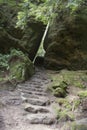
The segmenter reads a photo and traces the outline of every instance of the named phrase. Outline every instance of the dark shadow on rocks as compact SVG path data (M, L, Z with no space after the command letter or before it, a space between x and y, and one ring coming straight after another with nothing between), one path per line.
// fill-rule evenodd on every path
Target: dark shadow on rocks
M44 57L40 56L37 56L34 63L35 66L42 66L40 67L44 66Z

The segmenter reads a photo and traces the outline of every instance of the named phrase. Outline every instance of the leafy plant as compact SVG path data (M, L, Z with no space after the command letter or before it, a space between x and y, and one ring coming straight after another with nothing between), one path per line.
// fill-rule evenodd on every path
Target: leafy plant
M70 0L67 5L66 8L70 8L71 10L71 14L76 10L82 0Z
M51 1L53 0L35 0L35 2L34 2L31 0L25 0L20 4L21 10L22 11L18 12L18 18L17 27L21 26L19 27L24 28L26 25L27 21L31 19L32 18L37 21L40 21L44 23L42 24L47 24L49 20L53 15L53 11L56 6L57 0Z
M9 69L9 63L8 65L9 55L6 55L0 54L0 69L7 69L5 70Z

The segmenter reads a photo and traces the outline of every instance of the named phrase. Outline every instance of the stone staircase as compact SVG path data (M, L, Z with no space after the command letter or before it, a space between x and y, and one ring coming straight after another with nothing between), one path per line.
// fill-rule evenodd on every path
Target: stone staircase
M44 71L42 70L35 70L37 71L35 75L28 81L24 82L26 83L20 84L18 85L17 88L21 95L21 98L23 103L23 107L26 112L27 112L26 116L27 122L28 120L30 124L40 124L51 125L55 123L56 121L56 117L53 111L52 106L52 102L49 96L47 95L49 95L46 91L47 86L49 82L48 78L46 76Z

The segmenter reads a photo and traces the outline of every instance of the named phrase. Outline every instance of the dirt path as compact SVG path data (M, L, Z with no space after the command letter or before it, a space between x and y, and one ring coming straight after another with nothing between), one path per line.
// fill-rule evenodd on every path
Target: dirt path
M44 70L39 69L36 69L36 73L30 80L25 82L26 83L21 84L20 83L14 91L12 91L4 90L0 91L0 130L58 130L58 128L55 128L56 124L56 118L54 112L52 108L52 101L49 95L47 94L46 89L46 88L50 81L47 77L47 76Z

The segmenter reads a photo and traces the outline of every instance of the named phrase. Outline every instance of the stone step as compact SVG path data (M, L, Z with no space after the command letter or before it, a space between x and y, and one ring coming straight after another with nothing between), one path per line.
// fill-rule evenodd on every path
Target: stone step
M23 103L23 107L25 108L28 107L32 107L36 109L42 108L45 109L50 110L48 111L52 112L52 109L50 105L48 106L42 106L34 105L27 103Z
M30 113L49 113L49 110L45 108L41 107L36 107L36 108L32 106L27 106L23 109L26 111Z
M29 94L23 93L21 95L22 102L23 101L27 102L27 99L38 99L40 98L36 95L34 95L32 94L33 95Z
M47 93L43 92L38 92L26 90L22 90L21 88L20 92L29 94L34 95L43 96L47 96Z
M35 95L31 94L33 95L30 94L22 93L21 96L22 99L26 99L26 101L29 99L34 99L43 100L43 101L47 99L48 101L49 99L49 98L45 96L41 96Z
M37 82L39 81L32 81L28 83L27 83L23 85L29 86L27 85L33 86L31 85L38 86L42 86L43 85L42 80L41 81Z
M41 92L45 92L45 90L40 88L30 87L26 87L22 88L18 88L19 91L22 91L20 90L24 91L28 91Z
M26 84L22 85L24 84L16 86L19 88L17 89L26 88L33 88L40 89L44 90L44 87L40 85L38 85L38 82L36 85L32 84L28 83L30 84Z
M40 92L36 92L33 94L40 96L47 96L47 93L44 92L40 93L42 92L38 93Z
M33 105L43 106L47 106L50 105L50 101L49 100L45 100L35 99L27 99L27 103L29 103Z
M38 113L40 114L31 114L27 115L27 120L28 120L30 124L40 124L51 125L55 123L56 121L55 117L51 114L44 114Z

